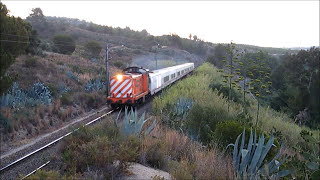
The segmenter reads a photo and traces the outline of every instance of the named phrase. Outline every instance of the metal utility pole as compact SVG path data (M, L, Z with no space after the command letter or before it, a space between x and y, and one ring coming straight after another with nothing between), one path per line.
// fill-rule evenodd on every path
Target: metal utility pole
M108 57L108 43L106 46L106 95L109 96L110 83L109 72Z

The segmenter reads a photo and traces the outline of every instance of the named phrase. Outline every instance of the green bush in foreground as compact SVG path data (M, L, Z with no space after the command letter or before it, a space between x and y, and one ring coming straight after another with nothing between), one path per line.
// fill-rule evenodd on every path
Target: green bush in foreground
M101 170L104 174L105 178L114 177L122 173L128 166L127 162L132 162L136 161L139 155L140 141L138 138L131 136L127 137L123 137L119 132L118 128L114 127L112 123L107 123L95 128L83 128L74 133L71 137L67 139L61 155L67 171L71 174L80 173L84 173L88 168L93 169Z

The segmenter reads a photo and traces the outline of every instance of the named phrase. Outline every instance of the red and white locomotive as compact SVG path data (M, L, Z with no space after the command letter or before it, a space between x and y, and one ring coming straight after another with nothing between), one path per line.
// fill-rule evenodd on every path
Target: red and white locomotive
M150 71L141 67L129 67L123 70L123 73L114 76L110 78L110 96L107 97L107 103L114 107L122 105L127 105L131 106L145 101L146 97L153 95L174 82L185 76L194 70L194 63L187 63L178 65L161 69Z

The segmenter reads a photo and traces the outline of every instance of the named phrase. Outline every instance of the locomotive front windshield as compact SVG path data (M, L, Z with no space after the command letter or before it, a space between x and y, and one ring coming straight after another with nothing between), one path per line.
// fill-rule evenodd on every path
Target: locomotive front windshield
M125 74L126 73L134 73L145 74L147 71L144 69L137 67L131 67L127 68L123 70Z

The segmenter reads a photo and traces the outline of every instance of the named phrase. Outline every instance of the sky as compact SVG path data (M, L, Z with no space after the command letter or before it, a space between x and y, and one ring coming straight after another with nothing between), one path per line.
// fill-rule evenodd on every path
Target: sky
M45 16L51 16L77 18L98 24L124 28L129 27L134 30L141 30L145 29L152 35L158 36L166 34L175 33L182 37L187 38L190 33L206 41L217 43L230 43L231 40L238 44L247 44L268 47L300 47L319 46L319 0L309 1L199 1L110 1L11 1L1 0L10 11L10 15L19 16L24 19L30 14L32 8L40 7Z

